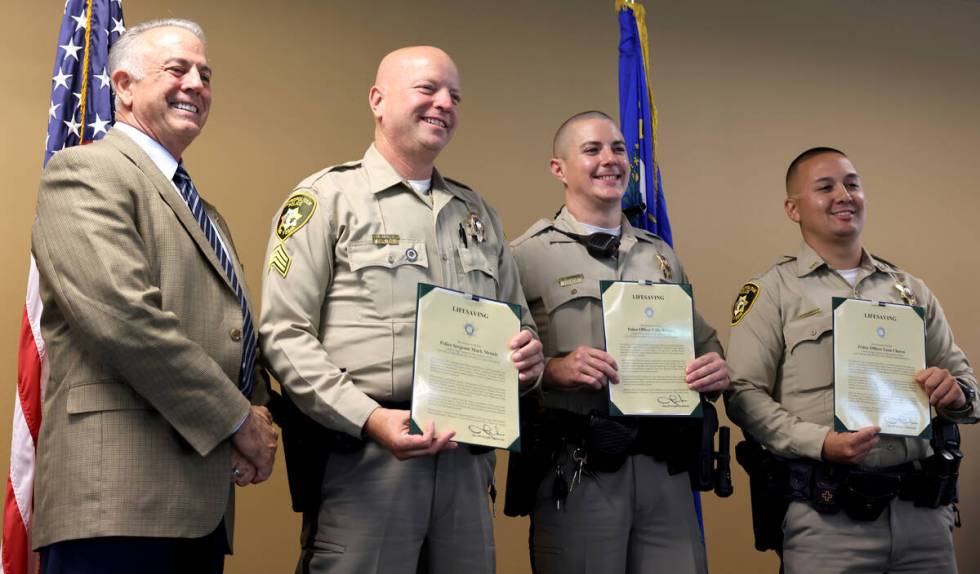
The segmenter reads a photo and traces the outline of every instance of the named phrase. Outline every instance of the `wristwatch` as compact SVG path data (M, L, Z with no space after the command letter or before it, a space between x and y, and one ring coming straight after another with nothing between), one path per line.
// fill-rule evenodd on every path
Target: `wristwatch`
M965 402L963 406L960 410L967 410L976 402L977 395L975 388L957 379L957 383L964 394L965 398Z

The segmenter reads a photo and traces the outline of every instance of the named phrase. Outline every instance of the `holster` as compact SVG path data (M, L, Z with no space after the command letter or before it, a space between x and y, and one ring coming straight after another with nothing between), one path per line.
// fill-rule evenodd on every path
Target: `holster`
M527 516L534 510L539 484L549 469L556 443L560 441L559 434L560 428L551 421L546 420L546 411L540 408L532 397L521 398L520 410L522 415L521 424L522 453L511 452L508 457L508 467L506 481L506 494L504 504L504 515L512 517Z
M781 553L783 540L782 522L790 501L786 491L786 486L789 482L789 465L762 448L760 444L746 436L746 440L736 445L736 460L745 470L749 476L752 519L755 547L758 551L774 550Z
M316 512L321 502L321 489L324 473L330 452L334 448L337 433L324 427L300 411L290 398L287 390L283 388L283 393L269 406L275 420L282 430L283 448L292 507L294 512Z

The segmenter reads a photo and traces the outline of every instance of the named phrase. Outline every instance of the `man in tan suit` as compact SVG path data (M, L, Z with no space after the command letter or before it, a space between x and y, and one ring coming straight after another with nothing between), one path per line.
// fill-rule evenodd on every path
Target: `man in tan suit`
M224 555L231 549L233 519L233 479L241 485L264 480L271 474L277 437L266 408L249 405L266 397L254 373L255 336L240 267L226 226L213 207L202 201L179 160L205 124L212 96L203 33L195 23L170 19L134 26L118 41L110 56L110 72L116 96L116 127L99 143L62 150L49 161L39 190L32 248L39 267L43 305L42 329L49 351L51 372L45 398L38 454L33 545L42 552L42 572L157 573L222 572Z

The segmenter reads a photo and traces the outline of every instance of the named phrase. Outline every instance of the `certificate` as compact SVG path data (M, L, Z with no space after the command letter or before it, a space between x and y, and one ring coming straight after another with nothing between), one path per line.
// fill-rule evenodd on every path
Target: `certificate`
M508 342L521 328L519 306L472 295L419 282L417 305L410 432L421 435L422 429L433 421L437 432L454 430L456 442L520 451L518 372L512 361Z
M915 374L925 368L925 334L924 311L921 307L834 297L833 303L835 431L853 430L872 425L880 426L882 434L931 438L930 406L925 391L914 379Z
M687 388L685 368L695 357L693 333L693 301L691 285L644 282L600 281L606 350L617 361L620 383L608 385L610 415L649 415L702 416L700 394Z

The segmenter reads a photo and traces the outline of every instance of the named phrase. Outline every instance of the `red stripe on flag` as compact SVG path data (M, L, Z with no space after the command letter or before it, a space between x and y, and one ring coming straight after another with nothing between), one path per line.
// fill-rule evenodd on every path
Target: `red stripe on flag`
M40 385L42 364L26 306L25 307L21 328L18 356L18 394L23 412L35 446L37 443L41 419L41 392Z
M28 538L26 529L21 519L21 514L14 495L11 479L8 477L6 492L6 502L4 510L3 527L2 564L4 574L27 574L27 569L29 562Z

